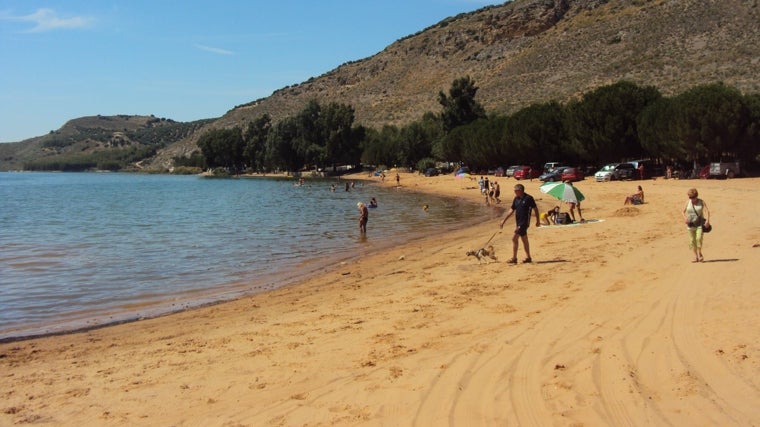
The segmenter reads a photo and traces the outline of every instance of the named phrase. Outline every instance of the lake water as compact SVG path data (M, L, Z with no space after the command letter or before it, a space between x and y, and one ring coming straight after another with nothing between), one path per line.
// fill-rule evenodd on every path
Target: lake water
M328 188L336 180L308 180L304 186L295 186L290 179L210 179L193 176L144 175L105 173L0 173L0 340L23 336L54 333L151 316L273 289L351 258L434 233L442 233L487 218L490 213L483 206L360 182L348 193L340 183L335 193ZM358 234L356 202L366 201L376 196L380 207L371 210L366 238ZM431 207L426 213L421 207L424 203Z

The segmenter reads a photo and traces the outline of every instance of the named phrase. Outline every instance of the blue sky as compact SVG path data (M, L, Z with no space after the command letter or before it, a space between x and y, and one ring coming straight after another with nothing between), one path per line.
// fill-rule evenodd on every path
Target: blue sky
M101 114L153 115L182 121L219 117L234 106L271 95L274 90L316 77L346 62L370 57L398 39L428 27L447 17L504 2L484 0L316 0L239 1L92 0L0 0L0 142L13 142L49 133L73 118Z

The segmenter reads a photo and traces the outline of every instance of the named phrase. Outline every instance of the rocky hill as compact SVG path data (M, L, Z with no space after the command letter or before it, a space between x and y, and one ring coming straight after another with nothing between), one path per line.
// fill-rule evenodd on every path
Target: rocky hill
M510 113L533 103L554 100L565 102L597 87L624 79L643 85L654 85L667 95L679 93L697 84L721 81L747 93L760 93L760 7L758 0L516 0L446 19L433 26L397 41L372 57L345 64L323 75L300 84L278 90L268 97L234 108L210 126L227 127L246 123L266 112L278 120L301 109L309 99L346 103L355 106L357 122L374 128L389 124L402 124L419 119L425 111L440 111L436 94L447 90L454 79L470 75L479 87L477 99L489 112ZM184 142L193 146L193 139Z
M214 120L207 120L185 123L152 116L136 116L128 115L106 116L99 115L78 118L68 121L59 129L42 136L15 143L0 144L0 170L20 170L31 164L41 164L61 159L93 162L95 158L101 158L130 156L139 159L149 156L154 156L157 152L178 142L193 138L193 133ZM142 165L132 163L137 170ZM177 152L181 156L187 153Z
M232 109L204 128L244 125L265 113L277 120L301 110L310 99L351 104L355 108L357 122L374 128L387 124L404 124L418 119L427 111L438 112L437 93L448 90L453 80L465 76L471 76L479 88L477 99L489 112L510 113L530 104L552 100L564 102L600 86L626 79L642 85L654 85L667 95L679 93L695 85L720 81L736 87L744 93L760 93L760 0L517 0L448 18L428 28L399 40L371 57L344 64L306 82L277 90L270 96ZM202 130L159 152L153 164L157 167L166 167L172 157L192 151Z

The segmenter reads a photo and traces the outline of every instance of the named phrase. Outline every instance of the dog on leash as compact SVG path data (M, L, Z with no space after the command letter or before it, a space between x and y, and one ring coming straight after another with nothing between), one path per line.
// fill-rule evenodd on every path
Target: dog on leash
M466 252L466 256L473 256L477 258L479 263L484 259L487 263L489 262L487 258L489 258L495 261L497 260L495 253L494 247L491 245L477 250L470 250Z

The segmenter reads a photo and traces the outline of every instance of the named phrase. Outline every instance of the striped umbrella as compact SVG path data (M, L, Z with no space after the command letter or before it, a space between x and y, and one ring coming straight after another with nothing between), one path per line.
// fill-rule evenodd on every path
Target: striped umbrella
M584 200L585 196L576 188L571 183L555 182L547 182L539 187L541 192L552 196L564 202L572 202L577 203Z

